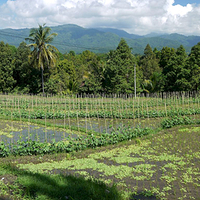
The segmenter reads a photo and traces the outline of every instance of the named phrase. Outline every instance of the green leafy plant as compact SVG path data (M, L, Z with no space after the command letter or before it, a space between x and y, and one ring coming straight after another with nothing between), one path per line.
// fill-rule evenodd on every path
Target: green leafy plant
M170 128L177 125L187 125L195 123L196 122L192 119L186 116L185 117L175 116L172 118L167 118L162 120L161 124L162 128Z
M0 142L0 157L5 157L9 156L10 152L9 148L2 142Z

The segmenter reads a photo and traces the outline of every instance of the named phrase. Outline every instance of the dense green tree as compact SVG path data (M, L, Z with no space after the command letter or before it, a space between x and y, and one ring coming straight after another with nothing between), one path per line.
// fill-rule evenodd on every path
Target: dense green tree
M50 93L57 94L66 94L73 93L77 91L77 79L75 69L73 62L66 59L59 61L56 67L52 69L51 75L47 83L46 84L46 91Z
M13 88L16 81L14 80L13 75L14 66L13 61L12 62L14 56L13 53L13 52L9 45L4 43L5 42L0 42L0 92L11 92Z
M181 45L177 50L170 58L163 70L163 74L165 78L165 91L184 91L189 89L190 88L189 77L190 71L187 67L186 65L187 55L184 47Z
M71 61L75 67L75 69L77 77L77 89L79 90L86 78L87 79L88 77L88 75L87 62L91 61L90 60L90 56L91 58L90 54L94 54L92 52L88 51L87 53L83 52L82 53L78 55L77 55L73 53L75 52L71 51L67 54L65 54L65 58L69 61ZM84 58L83 54L86 55Z
M176 61L177 69L176 67L177 73L177 78L174 87L173 91L186 91L191 89L191 83L189 79L191 73L191 69L189 68L187 64L188 56L184 47L182 46L184 45L180 45L176 52Z
M109 54L105 71L105 86L106 92L117 93L133 93L134 89L134 65L136 61L133 55L132 55L130 47L129 47L124 39L121 39L118 46L115 51L110 51Z
M53 39L56 34L50 34L50 29L43 25L38 28L31 31L28 40L36 43L28 45L23 41L18 48L0 42L0 92L12 92L35 93L41 92L41 74L42 76L42 90L52 94L85 93L134 93L134 66L136 66L136 87L137 92L181 91L192 90L198 90L200 87L200 42L193 47L189 56L186 53L185 48L181 45L177 50L167 47L163 47L161 51L154 49L153 52L149 43L144 50L144 55L133 56L129 47L124 39L121 39L117 48L106 54L96 54L88 50L76 55L74 51L64 54L56 52L56 48L49 44Z
M167 65L169 60L171 57L171 56L175 54L175 49L173 48L167 47L163 47L160 53L160 58L159 65L161 69L166 70L164 69L166 65Z
M51 29L51 28L45 26L45 23L43 26L39 25L39 28L32 28L30 31L29 37L25 39L32 43L28 45L28 46L32 48L33 50L30 57L31 59L31 63L32 63L36 66L41 69L42 83L42 91L44 95L44 78L43 74L45 66L46 67L51 67L55 65L57 57L57 53L58 51L55 47L50 44L49 43L53 41L54 37L58 34L54 33L51 33L50 35Z
M151 46L148 44L147 44L144 50L144 57L146 58L153 59L155 56L154 52L152 50Z
M200 41L198 44L192 47L191 52L189 56L187 65L190 70L190 78L189 78L191 85L191 90L198 90L200 87L199 88L200 80Z
M38 69L32 67L29 62L28 57L30 55L31 51L30 49L25 42L22 42L17 49L17 50L14 57L14 66L15 64L14 72L13 76L16 81L15 88L15 92L30 93L37 93L38 89L39 89L38 85L40 78Z
M98 93L103 92L103 87L102 89L104 78L104 73L103 75L105 68L105 63L104 61L100 59L101 58L94 53L93 53L87 50L87 51L82 52L81 56L82 64L80 68L78 70L77 68L79 79L79 83L80 87L79 88L79 92L90 93ZM81 83L80 81L81 79Z
M157 48L154 48L153 52L158 60L160 61L161 53L158 49L157 51Z
M160 67L159 66L159 61L156 57L156 55L152 50L152 49L148 43L146 47L144 50L144 54L141 58L140 63L140 65L142 69L144 77L144 80L150 80L152 75L153 75L154 72L160 73L161 71Z
M164 85L165 81L164 83L164 78L162 73L160 72L153 72L153 73L150 78L151 79L145 79L142 83L143 91L149 93L151 93L163 91Z

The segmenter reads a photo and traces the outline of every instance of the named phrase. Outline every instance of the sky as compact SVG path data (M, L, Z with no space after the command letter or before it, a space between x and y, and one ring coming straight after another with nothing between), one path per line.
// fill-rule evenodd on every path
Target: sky
M145 35L153 32L158 33L177 33L187 35L196 35L200 36L200 0L0 0L0 29L9 28L15 28L13 29L38 27L38 24L44 25L44 23L48 26L55 26L65 24L75 24L85 28L114 28L124 30L131 34Z

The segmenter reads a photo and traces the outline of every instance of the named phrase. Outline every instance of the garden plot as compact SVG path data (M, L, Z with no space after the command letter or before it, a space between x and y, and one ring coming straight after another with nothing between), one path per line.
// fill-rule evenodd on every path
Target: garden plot
M103 134L104 133L110 133L117 130L123 126L133 128L133 129L137 127L143 128L148 127L153 128L155 129L159 127L161 119L158 118L154 119L108 119L110 118L105 119L99 118L101 119L93 118L89 118L91 119L85 118L78 118L80 119L74 118L70 118L72 119L64 120L47 120L47 122L52 123L54 123L58 125L62 125L65 124L68 128L69 126L76 127L74 126L85 129L85 131L93 131L97 133Z
M145 139L137 139L137 144L129 142L130 143L111 149L107 149L103 151L89 154L85 157L77 159L73 158L71 159L67 158L59 162L47 162L39 164L28 164L18 165L19 168L29 170L33 172L48 173L78 174L89 178L91 176L103 181L108 184L116 183L118 187L123 193L125 199L135 198L141 196L155 196L159 199L175 200L180 199L199 199L200 183L200 149L199 145L200 139L200 127L187 127L185 128L174 128L169 131L163 131L158 134L153 136L149 136Z
M0 121L0 141L3 141L7 143L17 142L19 140L24 140L22 141L30 140L42 142L46 141L48 142L52 142L52 140L59 141L65 140L70 137L71 138L77 138L78 135L87 135L87 133L91 131L98 134L110 133L117 130L122 127L129 127L133 128L138 127L143 128L147 127L158 128L161 119L150 119L146 120L142 119L100 119L90 118L92 119L85 118L81 118L77 119L72 118L65 121L63 119L47 120L40 120L34 122L38 122L43 125L36 124L28 122L19 121L3 120ZM76 130L72 129L76 126ZM48 126L49 123L52 126Z
M52 174L72 174L83 175L86 179L93 178L100 180L107 184L117 184L118 189L122 192L124 200L148 198L151 199L187 199L199 199L200 182L199 166L200 168L200 151L199 147L200 137L200 130L199 126L194 124L199 124L200 113L199 104L199 97L174 97L166 99L156 98L130 98L126 99L114 98L98 98L52 97L4 96L0 96L0 117L1 121L0 125L1 129L0 136L2 152L1 157L17 155L39 155L34 162L34 156L26 160L22 157L16 161L10 161L21 170L25 169L32 172ZM59 156L58 152L65 152L65 159L52 159L43 161L43 155L53 153ZM192 126L177 127L169 130L164 129L183 124L193 124ZM74 157L76 151L82 151L81 159ZM122 141L129 141L117 146L112 145ZM159 134L149 135L157 132L162 129ZM28 145L28 149L25 141L29 140ZM91 153L85 154L85 149ZM92 150L89 148L97 148L97 150ZM12 148L7 149L7 144ZM69 142L65 140L72 138ZM16 144L18 140L23 141ZM37 145L33 140L38 141ZM77 141L72 139L77 137ZM50 144L51 140L55 141ZM106 146L101 148L98 146Z
M2 141L6 143L15 143L20 140L22 141L26 141L28 140L44 142L45 141L50 143L53 139L57 142L61 140L65 140L67 136L68 137L75 138L77 137L76 131L72 131L65 129L53 127L47 127L39 125L26 122L13 121L7 120L3 120L1 121L0 122L0 130L1 128L0 135L0 141Z

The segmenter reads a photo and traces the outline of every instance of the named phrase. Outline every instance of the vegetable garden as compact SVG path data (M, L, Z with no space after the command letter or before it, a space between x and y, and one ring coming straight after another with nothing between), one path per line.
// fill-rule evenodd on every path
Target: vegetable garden
M8 160L11 156L15 161L20 156L30 156L34 159L43 158L56 154L65 155L60 161L53 161L45 160L48 165L43 162L33 162L29 163L29 158L23 163L15 163L18 169L24 169L28 170L32 173L71 174L76 174L84 176L86 178L95 178L109 185L115 184L121 193L122 199L200 199L198 192L200 189L200 175L199 171L200 163L199 143L200 139L200 115L199 102L200 98L198 93L172 93L170 94L155 94L151 97L147 97L141 96L136 98L130 95L86 96L48 96L44 97L38 96L0 95L0 156L2 161ZM83 154L81 158L76 158L75 152L89 152L88 155ZM76 198L71 195L71 199Z

